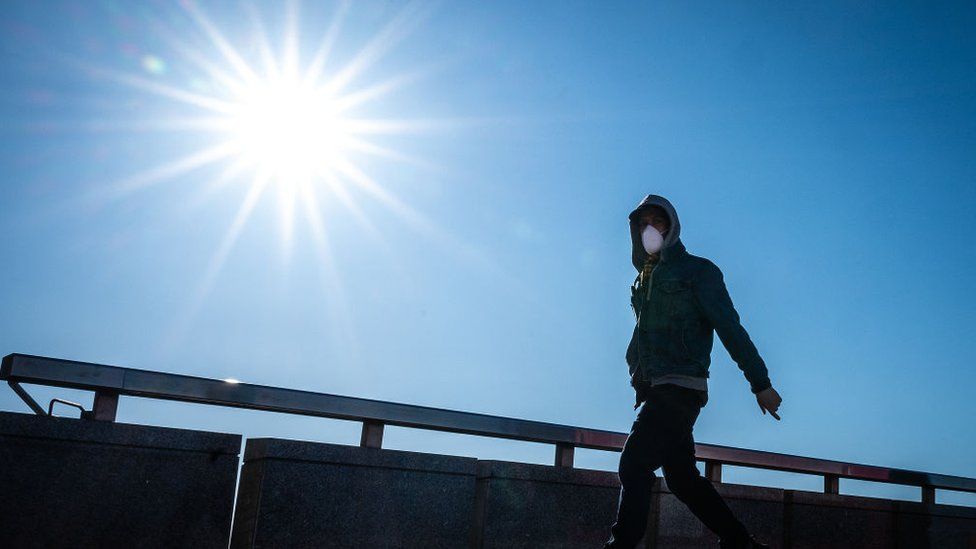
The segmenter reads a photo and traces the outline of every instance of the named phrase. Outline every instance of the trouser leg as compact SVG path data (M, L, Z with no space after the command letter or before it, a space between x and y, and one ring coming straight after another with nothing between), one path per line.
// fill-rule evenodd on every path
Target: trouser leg
M679 500L683 502L702 523L722 539L727 540L745 539L749 536L746 528L734 515L724 500L709 480L701 476L695 464L694 441L690 424L687 431L679 434L666 452L663 468L665 479L669 488Z
M618 473L621 484L616 521L611 528L611 536L605 548L631 548L637 545L643 537L646 529L651 500L651 492L655 478L654 470L663 465L664 447L659 417L664 410L659 407L646 403L634 423L621 454Z

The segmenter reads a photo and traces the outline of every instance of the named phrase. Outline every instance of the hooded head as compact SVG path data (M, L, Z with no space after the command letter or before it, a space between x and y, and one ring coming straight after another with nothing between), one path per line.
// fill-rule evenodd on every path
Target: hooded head
M640 215L650 207L657 206L663 209L670 219L670 229L666 235L660 253L663 261L667 258L669 249L676 244L680 243L680 224L676 211L671 203L665 198L658 195L648 194L629 215L630 227L632 242L632 262L635 268L640 272L648 257L643 245L640 232L639 221Z

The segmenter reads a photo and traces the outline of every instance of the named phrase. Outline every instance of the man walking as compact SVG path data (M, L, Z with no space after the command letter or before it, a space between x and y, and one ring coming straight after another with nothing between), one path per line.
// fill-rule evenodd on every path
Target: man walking
M632 288L632 304L637 321L626 355L636 396L635 409L644 401L623 449L618 467L621 486L617 517L605 548L633 548L645 536L655 469L662 467L668 487L720 539L721 548L759 548L768 547L755 541L708 480L700 475L695 463L693 426L707 399L707 381L714 331L746 377L762 411L779 420L777 412L782 399L771 385L764 362L743 327L727 291L720 268L707 259L689 254L679 239L680 225L675 209L667 199L657 195L647 195L629 217L633 248L632 261L639 274Z

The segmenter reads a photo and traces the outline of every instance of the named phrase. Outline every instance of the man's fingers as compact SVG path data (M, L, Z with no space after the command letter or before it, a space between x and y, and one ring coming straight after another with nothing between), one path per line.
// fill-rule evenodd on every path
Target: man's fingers
M772 416L777 420L781 419L777 412L778 409L781 402L781 398L776 398L774 402L763 403L764 398L757 395L757 403L764 415L768 412Z

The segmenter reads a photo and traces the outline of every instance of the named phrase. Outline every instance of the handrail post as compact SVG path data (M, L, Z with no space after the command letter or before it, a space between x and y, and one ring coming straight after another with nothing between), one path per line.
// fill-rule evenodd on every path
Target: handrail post
M574 464L574 457L575 447L567 443L556 443L555 466L562 467L572 468Z
M705 463L705 477L710 481L716 483L722 483L722 463L714 461L708 460Z
M96 391L94 398L92 416L95 420L114 422L116 420L119 395L118 393L109 391Z
M922 502L926 504L935 504L935 488L930 486L922 486L921 488Z
M362 429L360 445L361 447L372 448L381 448L382 444L384 425L382 422L371 420L364 420Z
M839 476L831 474L825 474L824 477L824 493L829 494L839 494Z

